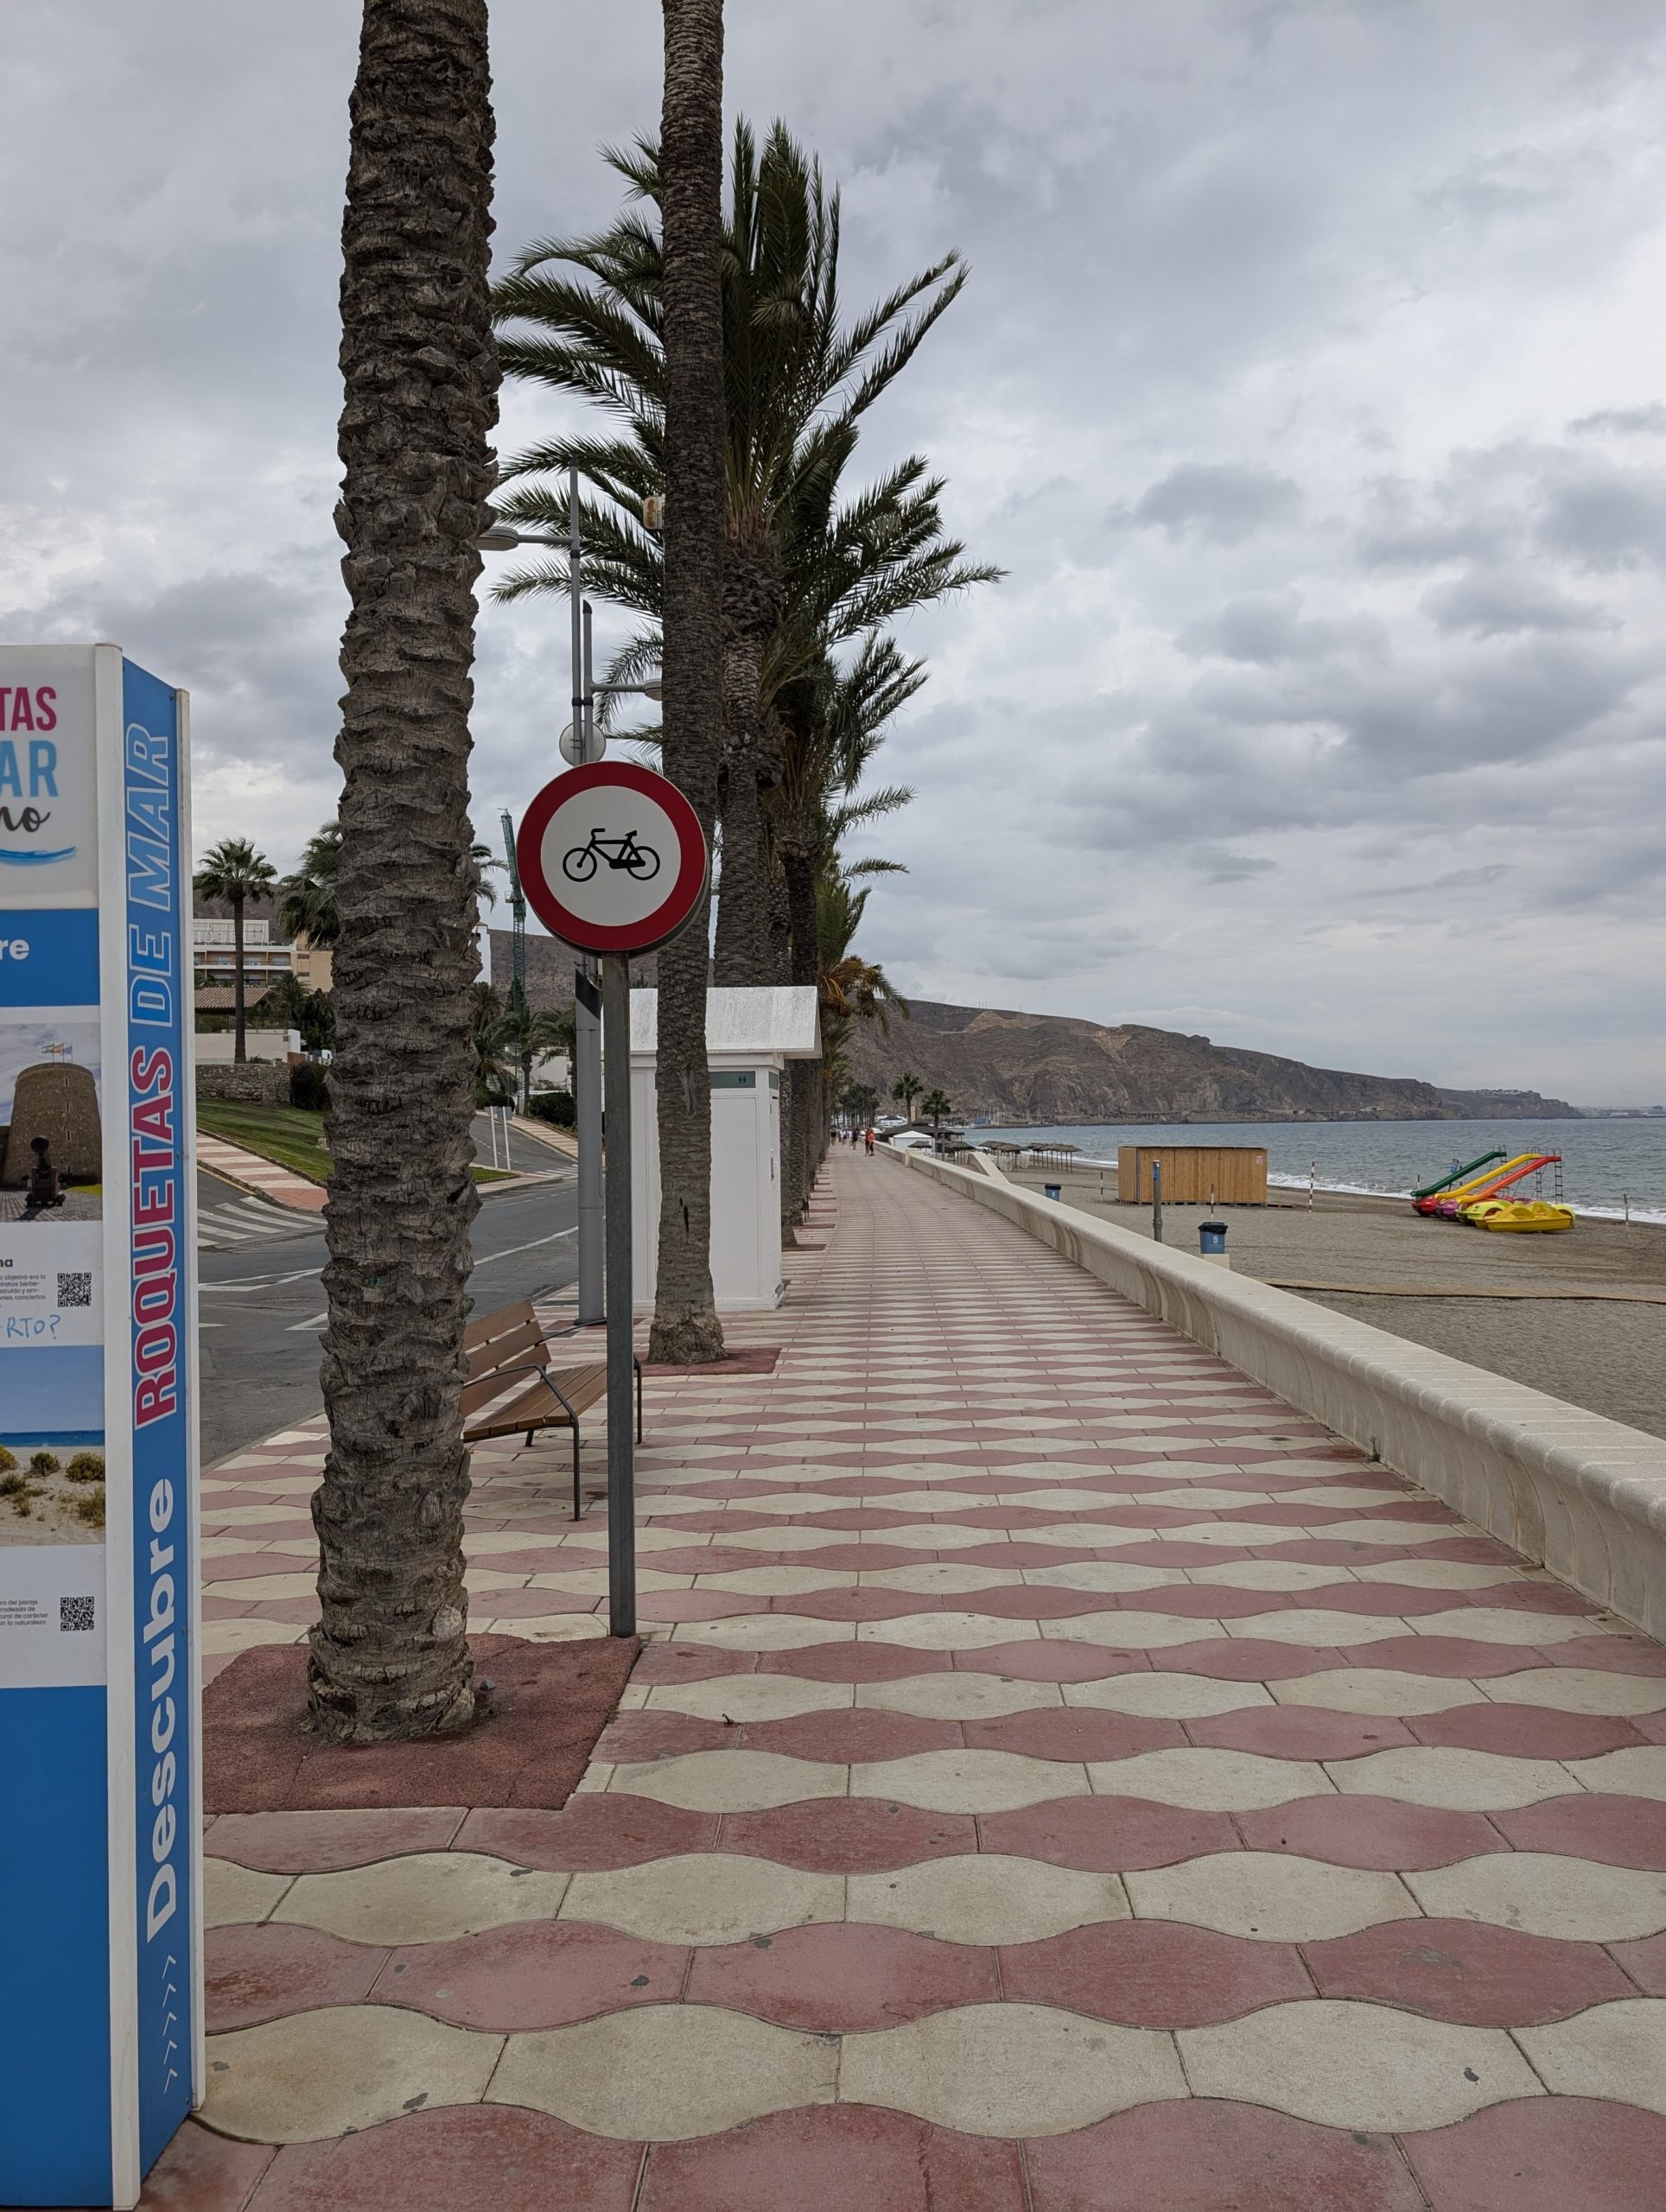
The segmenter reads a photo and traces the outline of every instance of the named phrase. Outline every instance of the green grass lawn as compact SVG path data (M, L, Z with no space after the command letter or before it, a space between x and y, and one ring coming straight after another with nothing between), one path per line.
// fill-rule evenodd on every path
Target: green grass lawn
M320 1112L294 1108L221 1101L198 1101L197 1120L200 1128L283 1166L315 1183L324 1184L331 1171L331 1157L323 1145L324 1116ZM478 1182L506 1179L506 1171L476 1166L474 1172Z

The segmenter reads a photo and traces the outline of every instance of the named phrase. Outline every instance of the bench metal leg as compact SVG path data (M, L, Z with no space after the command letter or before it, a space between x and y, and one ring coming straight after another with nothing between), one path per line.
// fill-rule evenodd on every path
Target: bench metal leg
M633 1354L633 1358L636 1387L636 1440L639 1445L643 1440L643 1385L641 1363Z
M573 1487L573 1520L576 1522L582 1519L582 1509L581 1485L580 1437L578 1423L575 1417L572 1421Z

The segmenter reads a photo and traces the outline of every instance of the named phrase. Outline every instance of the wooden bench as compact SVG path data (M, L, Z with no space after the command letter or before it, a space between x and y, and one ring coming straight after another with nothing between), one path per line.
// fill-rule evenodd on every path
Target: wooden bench
M580 1414L605 1396L607 1379L605 1357L563 1363L555 1345L547 1341L531 1300L522 1300L468 1323L466 1332L467 1378L461 1397L465 1444L523 1432L530 1446L537 1429L567 1427L572 1431L573 1518L582 1517L580 1481ZM640 1363L634 1358L637 1441L642 1439L642 1382ZM531 1376L531 1387L518 1388ZM484 1408L484 1418L470 1421Z

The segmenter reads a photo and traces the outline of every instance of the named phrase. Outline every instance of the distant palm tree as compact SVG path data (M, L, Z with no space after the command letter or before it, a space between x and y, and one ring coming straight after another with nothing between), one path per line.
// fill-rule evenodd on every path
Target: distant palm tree
M234 1062L245 1065L245 904L249 899L266 896L277 879L271 863L245 838L226 838L208 850L194 878L194 888L198 896L229 903L232 910L234 957Z
M476 1711L461 1538L469 1477L461 1410L472 1222L480 1204L472 1173L478 869L471 853L467 771L479 537L488 518L499 377L487 302L493 137L486 0L364 0L343 226L340 526L350 609L340 653L346 690L336 758L343 771L333 995L338 1020L327 1127L332 1152L322 1377L330 1446L311 1510L321 1548L320 1621L310 1631L309 1720L315 1740L360 1745L452 1733L469 1725Z
M891 1097L903 1104L908 1121L912 1123L914 1117L914 1102L925 1088L920 1079L911 1072L905 1071L892 1086Z
M340 821L325 823L304 845L296 870L278 881L279 902L277 917L280 931L289 939L304 939L306 945L321 950L333 948L340 938L340 920L337 896L342 835ZM478 874L477 893L488 905L495 905L496 893L487 872L505 866L486 844L476 842L469 849Z
M921 1111L932 1123L935 1137L940 1139L942 1122L951 1114L951 1103L947 1094L939 1088L934 1088L926 1093L921 1102Z

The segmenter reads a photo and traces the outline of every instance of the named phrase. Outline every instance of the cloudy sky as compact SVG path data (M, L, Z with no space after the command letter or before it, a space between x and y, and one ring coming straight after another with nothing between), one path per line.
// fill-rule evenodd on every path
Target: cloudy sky
M1157 1024L1347 1068L1545 1089L1593 1104L1666 1098L1661 1016L1666 524L1666 156L1659 103L1666 21L1656 0L1175 0L1108 7L1099 0L729 0L729 110L788 119L845 188L847 299L862 301L954 244L974 266L970 289L871 424L869 466L919 447L948 474L951 524L1008 581L907 628L933 680L896 729L886 766L919 795L881 842L912 871L875 892L865 949L919 995ZM283 866L334 804L335 656L343 609L334 532L337 239L358 10L350 0L9 0L9 116L0 160L0 638L109 638L193 693L200 835L252 834ZM495 0L499 249L603 221L617 198L595 150L657 119L659 10L648 0ZM558 607L482 609L475 788L483 832L545 778L569 685ZM503 449L558 420L549 402L506 394Z

